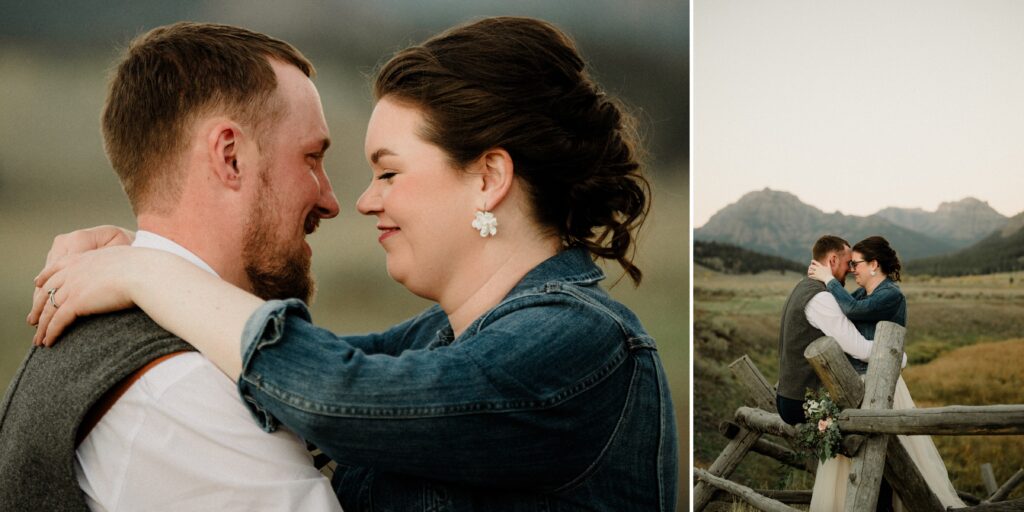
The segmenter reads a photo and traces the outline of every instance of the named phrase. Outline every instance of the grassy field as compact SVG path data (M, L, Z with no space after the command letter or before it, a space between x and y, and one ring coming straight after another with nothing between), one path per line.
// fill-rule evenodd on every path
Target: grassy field
M903 374L918 406L1024 403L1024 338L1024 284L1021 275L998 274L994 275L953 278L906 277L901 286L908 298L908 326L906 348L911 363ZM771 383L778 377L777 349L779 321L782 305L800 275L776 272L742 276L724 275L699 266L694 269L694 456L697 467L708 467L726 443L717 430L718 423L729 418L745 399L726 366L744 353L750 356ZM956 489L984 496L979 467L984 463L992 463L1000 484L1024 464L1024 439L1020 436L938 436L934 438ZM757 455L744 459L736 478L754 487L808 489L813 485L813 477ZM1013 496L1024 496L1024 489L1018 489Z

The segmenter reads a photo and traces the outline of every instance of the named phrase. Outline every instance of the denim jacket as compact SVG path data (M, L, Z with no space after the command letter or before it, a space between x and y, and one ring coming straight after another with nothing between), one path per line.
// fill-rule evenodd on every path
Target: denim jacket
M851 294L836 280L830 280L827 285L827 289L836 299L842 311L854 324L857 329L866 339L873 340L875 336L876 324L881 321L890 321L905 327L907 318L906 298L897 285L887 277L876 287L871 295L867 295L865 288L859 288ZM862 374L866 372L867 363L848 356L855 369Z
M567 249L531 270L500 303L475 321L456 339L443 311L436 306L382 333L342 337L312 325L306 306L297 300L269 301L248 320L243 336L240 393L262 427L271 432L280 422L311 442L340 464L333 481L345 511L421 510L450 511L674 510L678 477L677 438L667 381L653 341L632 312L612 299L596 284L605 276L583 249Z

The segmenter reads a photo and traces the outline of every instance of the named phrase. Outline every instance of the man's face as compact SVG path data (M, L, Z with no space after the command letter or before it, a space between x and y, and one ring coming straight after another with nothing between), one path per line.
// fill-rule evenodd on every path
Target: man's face
M339 205L323 166L323 157L329 143L329 134L318 94L312 83L298 68L271 60L278 82L277 94L282 113L278 122L264 128L268 132L262 137L259 186L254 188L243 250L243 263L254 293L264 299L296 297L308 302L313 295L314 285L310 270L312 250L304 238L317 228L321 219L335 217L339 211Z
M833 275L841 284L845 285L845 280L849 271L849 263L852 258L852 253L849 246L845 246L843 251L838 251L830 253L829 260L830 267Z

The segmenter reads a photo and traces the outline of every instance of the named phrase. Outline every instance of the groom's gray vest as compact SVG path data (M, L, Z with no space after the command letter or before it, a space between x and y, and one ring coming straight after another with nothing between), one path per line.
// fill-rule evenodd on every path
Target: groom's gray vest
M796 286L785 303L780 324L779 349L780 372L777 394L786 398L803 401L806 388L816 390L822 384L804 356L804 351L810 343L825 335L822 331L812 326L807 319L805 312L806 305L816 294L826 290L825 284L805 276Z
M161 328L138 309L130 311L84 318L75 323L53 348L32 348L8 388L0 408L0 510L87 510L83 492L79 489L74 470L76 439L79 428L91 407L120 382L151 361L164 355L194 348Z

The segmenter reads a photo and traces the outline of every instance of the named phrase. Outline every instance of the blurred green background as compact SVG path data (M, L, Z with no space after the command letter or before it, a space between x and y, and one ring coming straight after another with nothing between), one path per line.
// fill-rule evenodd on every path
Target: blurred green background
M353 205L370 177L362 152L363 133L372 107L368 79L376 65L395 51L454 24L485 15L530 15L553 21L575 37L600 84L636 109L648 147L654 207L642 234L637 260L645 273L644 283L636 290L626 279L612 286L622 274L618 267L607 267L610 292L635 310L656 339L670 378L681 437L680 510L688 500L688 342L689 338L688 177L688 4L680 0L523 2L444 0L417 3L409 0L256 2L227 1L137 2L0 1L0 200L0 309L0 383L4 389L19 365L34 332L25 324L34 276L40 269L53 235L106 222L134 228L132 213L102 150L99 121L108 73L122 48L133 36L156 26L182 20L234 23L284 39L298 46L318 67L317 83L335 144L327 156L327 168L344 211L337 219L326 222L311 240L320 293L312 308L316 322L341 333L378 330L418 312L428 304L387 278L373 220L359 216Z

